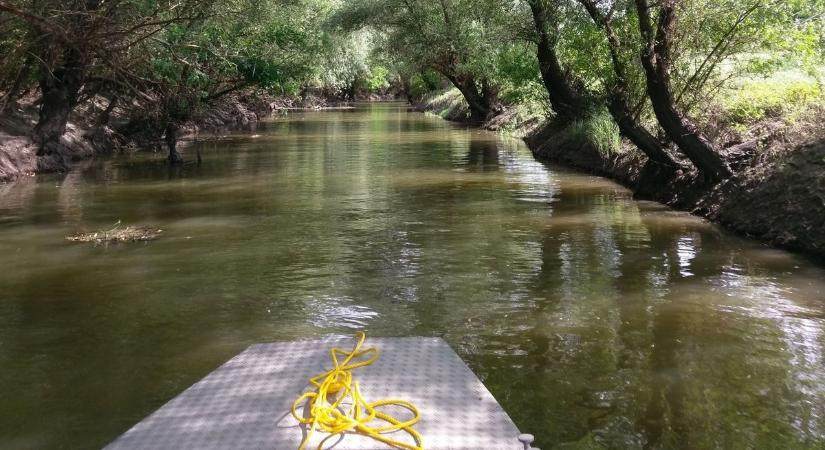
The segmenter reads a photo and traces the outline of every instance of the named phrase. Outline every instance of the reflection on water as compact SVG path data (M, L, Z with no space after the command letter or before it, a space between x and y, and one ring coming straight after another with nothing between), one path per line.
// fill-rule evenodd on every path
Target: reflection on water
M376 336L443 335L486 383L522 429L537 434L542 448L573 444L628 448L821 448L825 443L825 299L825 271L789 254L729 236L701 220L648 203L632 201L627 191L604 180L538 164L519 142L455 126L390 104L347 111L295 114L260 126L256 136L240 134L200 144L205 163L168 169L161 155L134 154L88 164L63 177L45 177L0 187L0 388L0 448L93 448L102 445L243 348L255 342L312 337L364 328ZM162 239L151 243L92 247L63 242L65 233L110 227L118 221L128 224L155 224L166 230Z

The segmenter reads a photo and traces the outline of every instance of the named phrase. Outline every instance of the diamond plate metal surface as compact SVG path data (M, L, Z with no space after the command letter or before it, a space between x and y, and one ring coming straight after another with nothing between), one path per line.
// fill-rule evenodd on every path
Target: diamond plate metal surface
M355 341L350 338L330 338L321 340L257 344L250 347L189 388L111 443L106 449L264 449L287 450L297 448L306 432L288 412L295 397L309 389L308 378L331 368L329 348L338 346L349 349ZM481 382L447 344L441 338L367 338L364 348L377 345L382 355L373 365L353 370L354 378L359 381L364 398L369 402L390 397L412 401L421 410L422 420L414 427L422 434L426 450L518 450L524 447L517 441L518 429ZM340 450L374 450L390 448L379 441L348 433L344 438L327 441L325 447ZM317 432L310 447L314 449L325 434ZM393 433L393 438L409 440L405 433Z

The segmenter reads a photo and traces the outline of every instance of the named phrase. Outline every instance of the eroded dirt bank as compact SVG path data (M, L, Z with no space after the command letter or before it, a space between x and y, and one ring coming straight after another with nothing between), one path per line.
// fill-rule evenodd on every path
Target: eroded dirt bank
M604 155L587 143L566 141L558 133L538 133L528 136L525 140L537 159L562 163L582 170L611 178L630 188L638 198L655 200L677 209L684 210L706 218L736 232L780 247L802 252L825 261L825 140L781 142L766 142L738 162L739 167L734 176L715 186L710 188L692 172L679 172L667 182L661 181L670 177L651 168L645 156L635 148L626 148L622 154Z
M711 188L692 171L687 169L673 173L665 173L651 164L643 153L625 142L621 152L609 154L599 151L596 145L549 123L539 126L530 122L510 124L504 128L521 130L525 141L537 159L561 164L612 179L631 189L637 198L658 201L671 207L704 217L733 231L775 246L803 253L825 262L825 137L818 124L825 123L825 113L818 111L815 116L794 125L771 123L762 123L736 136L717 137L736 172L734 176ZM416 109L437 114L448 120L461 120L467 114L454 106L448 108L442 104L424 102L416 105ZM481 125L486 129L501 130L506 119L499 116Z
M41 173L64 171L71 163L103 154L132 149L165 151L162 133L154 132L127 107L116 108L105 124L101 124L100 116L106 109L107 99L95 98L79 106L72 114L56 154L47 156L37 155L37 146L31 136L37 117L37 107L34 99L24 101L0 116L0 182L7 182ZM208 138L210 134L229 129L247 129L254 126L259 120L277 110L308 108L312 109L340 105L340 102L316 96L292 97L275 97L254 92L243 92L225 97L203 113L197 115L191 120L181 125L179 135L182 146L196 138Z

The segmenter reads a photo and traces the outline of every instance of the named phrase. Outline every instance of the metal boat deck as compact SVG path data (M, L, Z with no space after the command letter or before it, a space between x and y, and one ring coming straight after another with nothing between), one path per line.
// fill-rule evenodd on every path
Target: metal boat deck
M106 449L264 449L287 450L296 449L307 432L289 413L294 398L308 390L308 378L331 368L329 351L334 345L349 349L354 341L350 338L329 338L325 339L252 345L160 408L110 444ZM422 420L414 427L423 435L425 448L429 450L520 450L526 447L518 441L519 431L510 418L480 381L444 340L437 338L368 338L364 348L377 345L382 355L373 365L353 370L353 375L360 383L362 393L369 402L390 397L412 401L421 410ZM349 434L326 442L338 450L375 450L388 448L386 444L355 434ZM316 432L309 448L314 449L325 434ZM407 438L403 433L396 433L395 439Z

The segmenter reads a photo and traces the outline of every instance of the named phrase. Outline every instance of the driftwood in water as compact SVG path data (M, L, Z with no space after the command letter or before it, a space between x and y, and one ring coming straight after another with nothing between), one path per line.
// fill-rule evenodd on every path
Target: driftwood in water
M97 244L115 242L127 242L148 241L157 239L163 231L156 227L135 227L129 226L121 229L115 228L108 230L93 232L82 232L66 236L66 240L73 242L88 242Z

